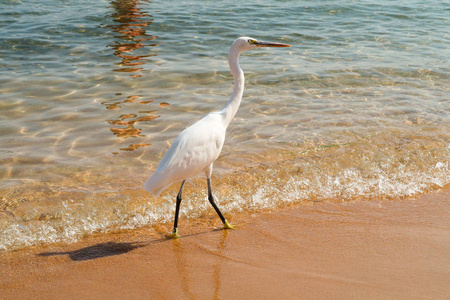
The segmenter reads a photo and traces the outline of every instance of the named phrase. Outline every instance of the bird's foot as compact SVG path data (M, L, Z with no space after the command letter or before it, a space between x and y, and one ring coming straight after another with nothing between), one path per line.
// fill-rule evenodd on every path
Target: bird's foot
M227 220L225 220L224 225L224 227L222 228L227 229L234 229L234 226L230 225Z
M181 237L178 233L177 227L176 229L175 227L172 232L171 238L173 239L177 239Z

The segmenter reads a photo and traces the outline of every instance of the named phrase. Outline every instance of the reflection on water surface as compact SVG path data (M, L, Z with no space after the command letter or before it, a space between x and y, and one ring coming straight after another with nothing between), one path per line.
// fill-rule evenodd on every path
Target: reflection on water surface
M150 47L154 47L159 44L152 41L158 37L147 32L153 22L153 17L142 10L144 4L146 9L149 1L133 0L115 0L110 2L111 6L115 11L108 16L114 20L114 25L105 26L104 28L112 28L118 35L114 35L115 41L107 47L114 49L114 54L122 60L115 64L120 67L112 69L114 72L129 73L131 78L138 78L146 75L144 65L152 62L146 58L157 56L157 54L146 54L152 52ZM110 124L115 126L110 128L113 134L119 138L129 138L146 137L142 133L142 129L137 127L137 123L144 122L151 122L160 116L155 115L156 110L144 111L140 111L137 113L131 113L127 104L132 103L146 105L154 102L154 100L144 100L140 95L131 95L122 100L112 102L108 101L102 102L109 110L120 110L123 106L127 113L121 115L116 119L106 121ZM151 145L151 143L134 143L125 148L119 148L123 151L133 151L139 148ZM122 96L122 93L116 93L117 96Z
M147 30L153 22L152 16L141 11L141 2L147 4L149 1L133 0L117 0L111 2L111 7L115 9L115 12L108 16L114 19L115 24L105 28L111 28L119 34L114 36L117 40L108 46L115 50L114 54L121 58L121 62L116 64L121 68L113 70L119 72L137 72L143 69L143 65L148 61L146 58L157 55L155 54L135 54L139 49L143 50L146 47L155 46L159 43L148 43L157 38L155 35L148 34ZM130 77L141 77L143 74L134 74ZM147 53L150 49L145 49Z

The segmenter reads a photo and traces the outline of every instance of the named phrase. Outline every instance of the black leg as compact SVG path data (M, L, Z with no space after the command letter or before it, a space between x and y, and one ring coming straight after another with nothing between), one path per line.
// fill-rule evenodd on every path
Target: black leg
M212 193L211 184L211 179L209 178L207 179L208 189L208 199L211 204L212 205L219 216L224 225L224 228L230 229L233 228L227 221L224 217L219 209L215 203L214 200Z
M183 180L178 194L176 200L176 209L175 214L174 227L172 233L172 238L177 238L181 237L178 235L177 226L178 228L178 219L179 215L180 205L182 201L182 192L186 180Z

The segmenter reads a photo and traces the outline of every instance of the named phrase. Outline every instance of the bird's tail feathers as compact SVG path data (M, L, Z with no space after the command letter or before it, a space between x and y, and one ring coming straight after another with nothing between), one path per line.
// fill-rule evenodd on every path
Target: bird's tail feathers
M167 182L167 179L157 173L155 173L147 179L147 180L144 184L144 190L156 196L159 196L161 192L162 192L171 185L172 182Z

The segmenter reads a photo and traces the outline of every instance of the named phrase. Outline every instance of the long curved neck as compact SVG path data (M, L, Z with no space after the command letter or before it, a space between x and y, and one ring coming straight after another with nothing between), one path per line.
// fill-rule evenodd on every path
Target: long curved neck
M230 51L228 59L229 63L229 66L234 77L234 84L232 96L227 104L220 112L223 116L225 126L228 126L238 111L243 94L244 88L244 74L239 65L239 58L240 52L232 48Z

